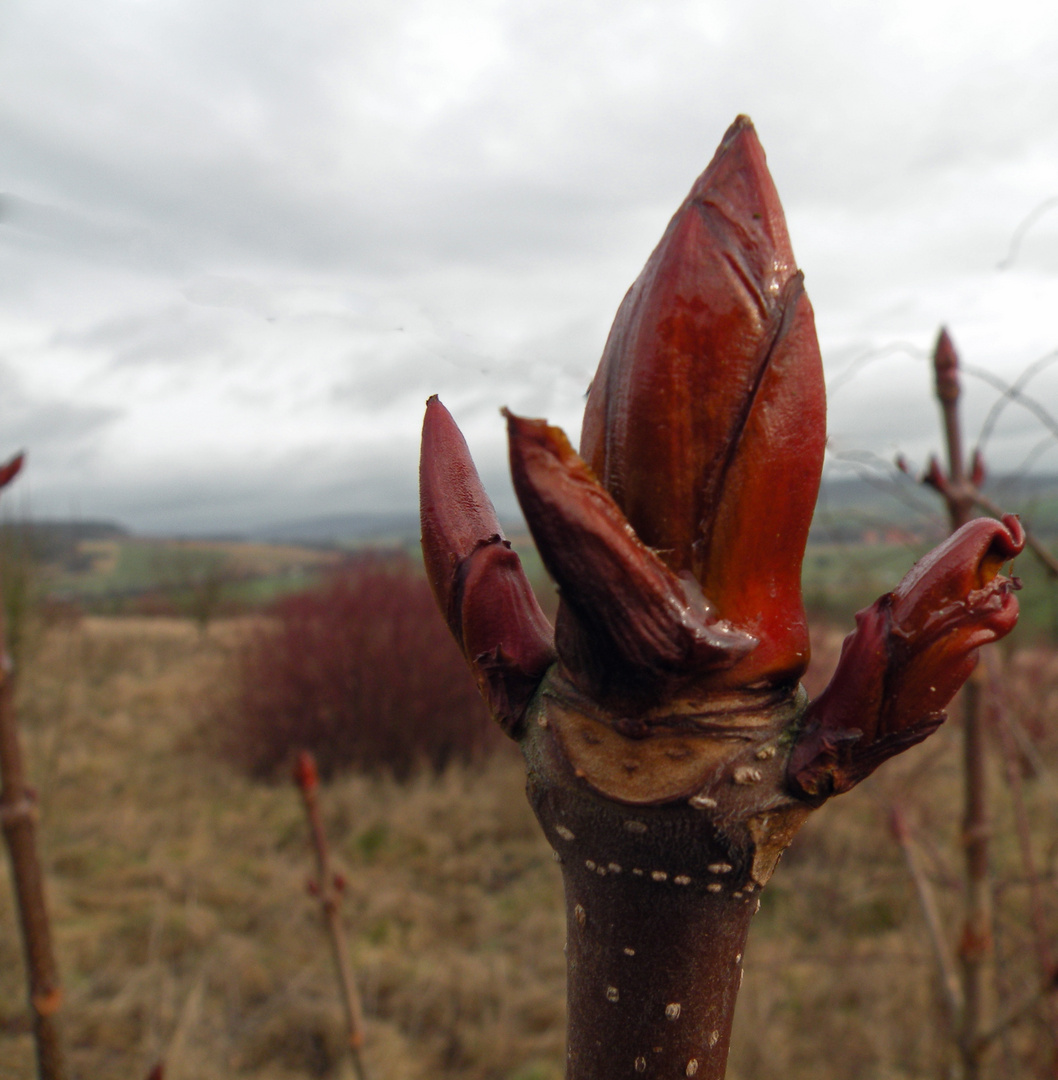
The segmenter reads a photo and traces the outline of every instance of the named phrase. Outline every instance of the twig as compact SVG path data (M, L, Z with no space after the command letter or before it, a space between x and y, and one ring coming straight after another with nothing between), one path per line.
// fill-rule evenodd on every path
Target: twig
M977 1080L985 1053L993 1042L1055 986L1052 955L1046 933L1039 875L1035 866L1014 755L1015 727L1002 707L992 655L986 660L991 702L1005 753L1023 859L1027 874L1038 954L1045 971L1044 988L1007 1010L1003 1017L986 1030L984 1019L984 966L993 952L991 887L988 878L989 867L988 844L989 833L983 720L980 698L981 679L970 679L964 690L964 756L965 802L963 830L966 865L966 915L959 950L962 968L962 1016L958 1041L965 1080ZM954 531L967 521L975 507L1001 519L1002 508L979 490L984 473L981 449L994 427L1003 406L1013 401L1032 411L1052 433L1058 434L1058 421L1023 390L1030 378L1058 357L1054 352L1039 360L1010 385L990 373L962 365L962 369L1000 388L1004 399L990 411L969 472L964 465L959 409L959 358L946 331L942 330L935 349L936 394L941 405L949 462L946 476L935 459L922 481L942 495ZM1026 543L1051 577L1058 577L1058 560L1026 529Z
M1058 990L1058 974L1051 973L1035 988L1029 991L1022 999L1010 1006L990 1029L979 1035L973 1049L976 1054L980 1055L998 1038L1013 1025L1029 1013L1043 1000Z
M1044 985L1054 989L1055 964L1047 926L1041 882L1033 851L1030 827L1024 798L1018 751L1008 721L1008 716L1000 688L999 657L990 650L983 659L989 690L989 701L1005 762L1007 780L1011 793L1019 845L1029 890L1030 915L1035 939L1036 952L1042 971ZM1058 1053L1058 1008L1051 1002L1049 1027L1054 1036L1056 1053Z
M1004 270L1010 267L1017 257L1022 239L1032 225L1042 217L1047 211L1058 206L1058 196L1052 196L1039 203L1019 224L1012 235L1007 255L997 264L997 269Z
M861 354L848 363L845 368L827 381L827 394L832 397L845 383L849 381L858 373L861 368L874 361L896 353L904 353L916 359L926 359L927 354L918 346L909 342L893 342L883 346L872 348Z
M1054 433L1049 433L1035 443L1025 455L1014 470L1006 474L1004 482L1010 485L1017 485L1023 480L1027 480L1031 469L1043 455L1058 446L1058 436Z
M891 829L903 852L919 901L934 954L941 983L948 1021L953 1035L957 1035L964 1004L958 975L944 935L933 889L918 860L905 816L899 807L893 806L890 812L890 823Z
M2 610L0 606L0 821L8 849L20 920L29 992L29 1001L37 1053L39 1080L63 1080L67 1075L58 1016L62 995L52 943L44 889L43 874L36 846L37 807L33 793L27 785L14 705L14 683L11 659L7 651ZM24 457L20 454L0 468L0 487L5 486L19 473Z
M358 1080L367 1080L360 1054L363 1043L363 1024L361 1004L352 971L347 941L339 910L344 881L332 871L328 846L318 802L318 775L315 761L311 753L302 750L294 769L294 778L301 792L309 824L317 865L317 880L309 883L310 892L318 896L331 944L345 1015L350 1055Z
M1038 374L1058 360L1058 350L1054 350L1039 358L1024 369L1010 386L992 405L983 423L978 437L977 448L983 453L985 445L990 438L1002 413L1015 396L1021 395L1026 385Z
M1031 737L1017 717L1006 711L1004 718L1004 724L1007 731L1011 736L1021 756L1031 768L1035 779L1044 783L1052 790L1052 794L1058 794L1058 786L1051 771Z
M1036 399L1024 393L1018 388L1009 384L1000 377L985 369L963 364L962 371L984 381L1033 414L1048 431L1058 435L1058 419Z
M988 962L993 953L993 920L991 887L989 879L989 826L985 738L980 703L980 682L971 676L962 692L964 719L964 803L963 834L966 882L964 923L958 950L961 968L962 1008L958 1041L965 1080L976 1080L981 1075L982 1051L978 1044L986 1022L987 997L985 983ZM935 458L925 482L936 488L946 503L952 533L967 523L973 514L978 476L984 470L978 457L969 475L965 467L959 406L960 391L959 358L946 328L941 330L934 351L935 391L941 408L948 459L948 472L945 476Z
M831 449L829 452L832 459L845 464L851 464L855 470L856 478L868 484L876 490L881 491L915 512L933 528L938 528L938 519L933 507L926 503L915 498L912 490L905 490L896 477L909 474L909 470L903 459L898 459L895 466L891 463L872 453L864 454L853 451L836 451ZM878 475L877 470L886 469L887 475ZM871 465L876 469L871 472Z

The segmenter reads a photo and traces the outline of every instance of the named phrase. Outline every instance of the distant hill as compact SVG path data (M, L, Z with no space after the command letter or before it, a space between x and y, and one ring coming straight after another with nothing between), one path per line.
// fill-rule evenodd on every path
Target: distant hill
M898 542L939 539L948 531L941 498L913 478L896 472L887 476L856 476L826 477L822 486L811 535L813 543ZM352 546L371 543L414 543L419 537L418 514L410 512L337 514L276 523L253 531L250 538L273 543L298 543L325 546ZM985 492L1004 509L1021 513L1041 536L1058 536L1058 476L1020 478L998 477L985 484ZM528 532L523 519L518 518L502 522L508 537Z
M938 494L912 477L895 473L887 475L825 478L813 522L811 540L818 543L867 541L876 542L891 533L890 539L914 538L936 540L947 531L945 508ZM997 476L986 480L982 492L1005 511L1021 514L1024 521L1042 538L1058 536L1058 476Z
M85 541L108 540L127 538L131 532L117 522L98 520L56 520L42 519L34 521L0 520L0 542L6 550L16 549L29 552L37 562L59 565L71 570L77 569L84 557L79 545Z
M823 482L811 532L811 542L875 543L884 540L936 540L947 531L940 497L913 478L896 472L872 474L866 471L860 476L827 476ZM416 510L387 512L358 511L276 521L234 534L211 534L211 539L346 548L367 545L405 545L417 542L420 529ZM133 532L117 522L100 520L41 520L29 523L9 521L0 525L0 533L31 538L35 554L45 562L62 563L75 556L79 542L131 537ZM1041 538L1058 537L1058 475L990 478L983 490L1000 506L1021 516ZM502 522L507 536L527 534L526 522L519 516Z
M276 543L297 543L328 546L342 546L372 542L402 542L419 538L419 521L418 512L377 513L365 512L321 516L274 523L251 531L248 538L260 541Z

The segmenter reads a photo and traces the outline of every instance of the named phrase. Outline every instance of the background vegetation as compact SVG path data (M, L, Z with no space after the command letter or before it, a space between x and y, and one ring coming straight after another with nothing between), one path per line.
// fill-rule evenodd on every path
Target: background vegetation
M473 761L497 745L503 736L489 717L461 653L440 616L433 595L421 571L408 556L398 553L363 553L348 560L316 589L287 594L269 606L242 641L235 660L235 682L222 744L230 760L258 778L288 776L291 761L299 750L311 750L324 777L349 769L389 771L401 779L423 764L439 770L452 761Z
M63 1015L75 1076L105 1080L141 1075L164 1056L167 1079L337 1077L343 1036L341 1012L316 904L304 891L312 861L299 797L285 774L295 743L336 750L322 799L336 862L347 883L345 914L367 1019L366 1064L373 1079L560 1080L564 1064L564 931L559 872L525 802L522 763L483 721L472 683L436 612L417 565L404 553L367 555L315 548L146 541L114 535L86 537L34 562L21 579L19 708L31 774L40 789L41 830L58 954L67 994ZM893 1080L945 1075L952 1056L923 919L889 817L899 806L910 824L948 927L957 925L960 879L960 732L953 724L812 819L764 894L748 952L730 1071L734 1080ZM1007 647L1009 706L1027 738L1019 762L1050 927L1058 926L1056 808L1058 653L1047 639L1053 608L1025 591L1027 618ZM813 690L825 682L854 608L896 583L918 536L815 542L806 569L806 590L815 613ZM1038 976L1009 796L996 763L997 980L1014 995ZM21 1080L34 1070L7 862L0 868L0 1080ZM221 552L235 586L206 620L191 611L144 616L136 596L180 596L167 550L182 553L175 565L214 565L198 554ZM1054 1047L1046 1013L1038 1007L1011 1029L1000 1048L1006 1076L1042 1076ZM456 718L455 729L425 752L434 716ZM347 711L366 675L378 679L360 713Z

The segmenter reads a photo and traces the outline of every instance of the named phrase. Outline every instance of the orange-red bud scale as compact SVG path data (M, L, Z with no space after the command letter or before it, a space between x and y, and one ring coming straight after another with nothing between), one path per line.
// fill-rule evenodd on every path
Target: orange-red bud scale
M793 255L781 208L752 124L742 116L732 126L621 305L588 398L579 456L559 429L507 413L512 480L541 556L559 586L561 599L555 635L540 611L517 556L511 551L454 421L435 397L426 405L421 468L423 552L433 590L493 712L509 732L518 736L525 708L555 657L580 693L610 716L662 715L681 699L761 701L756 692L791 697L808 660L808 637L800 590L800 569L819 483L825 439L823 378L813 316ZM973 667L977 647L1007 633L1017 619L1016 582L999 571L1025 544L1018 520L973 522L918 564L897 588L858 616L833 680L799 725L786 774L790 793L812 804L851 787L886 758L929 734L943 719L942 709ZM958 391L947 357L951 342L940 339L937 375L942 391ZM939 465L928 479L943 487Z

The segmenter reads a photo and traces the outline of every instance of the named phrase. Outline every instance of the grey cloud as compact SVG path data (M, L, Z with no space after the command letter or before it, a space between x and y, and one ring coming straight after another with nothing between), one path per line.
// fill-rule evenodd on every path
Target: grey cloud
M167 366L189 362L218 361L229 340L228 329L223 320L184 306L170 306L160 310L138 311L102 320L85 329L59 331L53 338L54 344L86 350L106 352L112 368L143 366L147 364L161 364Z
M499 403L561 421L574 436L583 394L617 304L736 111L754 115L786 206L832 372L864 348L909 338L924 350L941 319L962 318L969 350L984 362L1004 356L986 322L1016 309L1023 338L1032 313L997 299L980 315L978 297L1007 287L991 276L1017 222L1054 189L1058 74L1045 60L1058 32L1058 16L1040 4L1031 25L979 16L950 1L928 8L897 0L878 13L855 5L680 2L653 6L627 0L507 0L495 5L368 0L352 5L312 0L294 12L277 0L120 6L53 1L11 9L0 46L10 90L0 108L0 168L8 190L2 262L8 323L19 365L52 353L104 370L97 404L51 422L57 431L85 424L81 447L105 444L120 457L128 389L179 383L188 412L197 391L252 442L188 473L194 445L167 451L181 462L150 482L123 469L97 479L93 497L153 520L275 507L275 501L408 498L421 398L437 389L454 404L496 483L505 484ZM886 450L933 429L930 408L901 407L925 369L904 370L899 387L884 364L833 397L835 435ZM275 427L297 440L296 415L304 425L323 424L339 446L298 451L262 479L261 451ZM1049 222L1041 221L1016 269L1039 310L1054 309L1040 284L1055 274ZM401 433L377 456L341 434L348 428Z
M0 360L0 427L6 449L0 450L0 458L19 447L26 450L33 465L39 464L46 470L70 470L75 474L81 473L94 456L94 451L100 437L123 417L124 410L116 406L83 405L55 398L43 399L27 394L20 380L7 363Z
M125 256L134 248L142 246L149 233L145 228L117 223L109 223L91 219L86 215L27 199L11 193L1 193L0 198L0 225L39 240L46 244L72 251L85 250L106 256L112 253Z
M269 292L260 286L248 280L217 275L202 275L182 290L184 296L190 303L225 308L234 308L268 320L276 318L276 310Z
M229 455L222 460L190 451L182 458L174 459L163 475L128 462L118 465L110 475L89 474L78 487L78 500L95 515L119 519L139 531L178 533L239 533L275 523L326 514L409 510L417 505L417 444L398 439L360 455L317 448L284 454L280 457ZM46 478L35 487L35 505L41 514L68 512L63 504L64 486Z
M650 204L675 205L659 184L681 193L704 165L739 96L781 104L761 117L772 154L795 180L790 194L842 198L898 194L895 179L952 157L937 145L938 106L893 109L884 125L863 120L880 114L880 97L906 80L904 71L870 70L848 42L865 33L860 14L829 12L825 21L757 3L724 43L694 32L686 6L673 6L670 35L623 4L596 20L589 5L545 19L517 4L500 10L504 48L479 75L471 93L446 104L426 123L416 123L414 96L402 105L409 78L402 53L419 7L406 4L402 19L370 6L363 18L320 4L309 7L295 30L271 7L247 19L241 5L230 3L177 20L166 67L133 69L149 84L144 106L123 105L100 147L81 140L78 152L109 170L96 192L166 220L186 243L219 244L337 266L367 263L394 272L420 259L543 257L558 244L579 252L626 233L625 218ZM957 147L980 146L989 131L1024 140L1030 121L1021 113L1017 124L973 121L982 111L966 108ZM888 41L879 52L881 58L924 65L926 50ZM809 104L835 82L845 82L849 91L830 96L825 114ZM361 160L334 147L335 139L364 146ZM124 87L96 84L95 93L108 102ZM377 142L387 110L394 116L387 141ZM163 78L174 63L185 68L178 83ZM803 56L810 46L823 55L806 67ZM334 96L334 79L348 84L348 96Z

